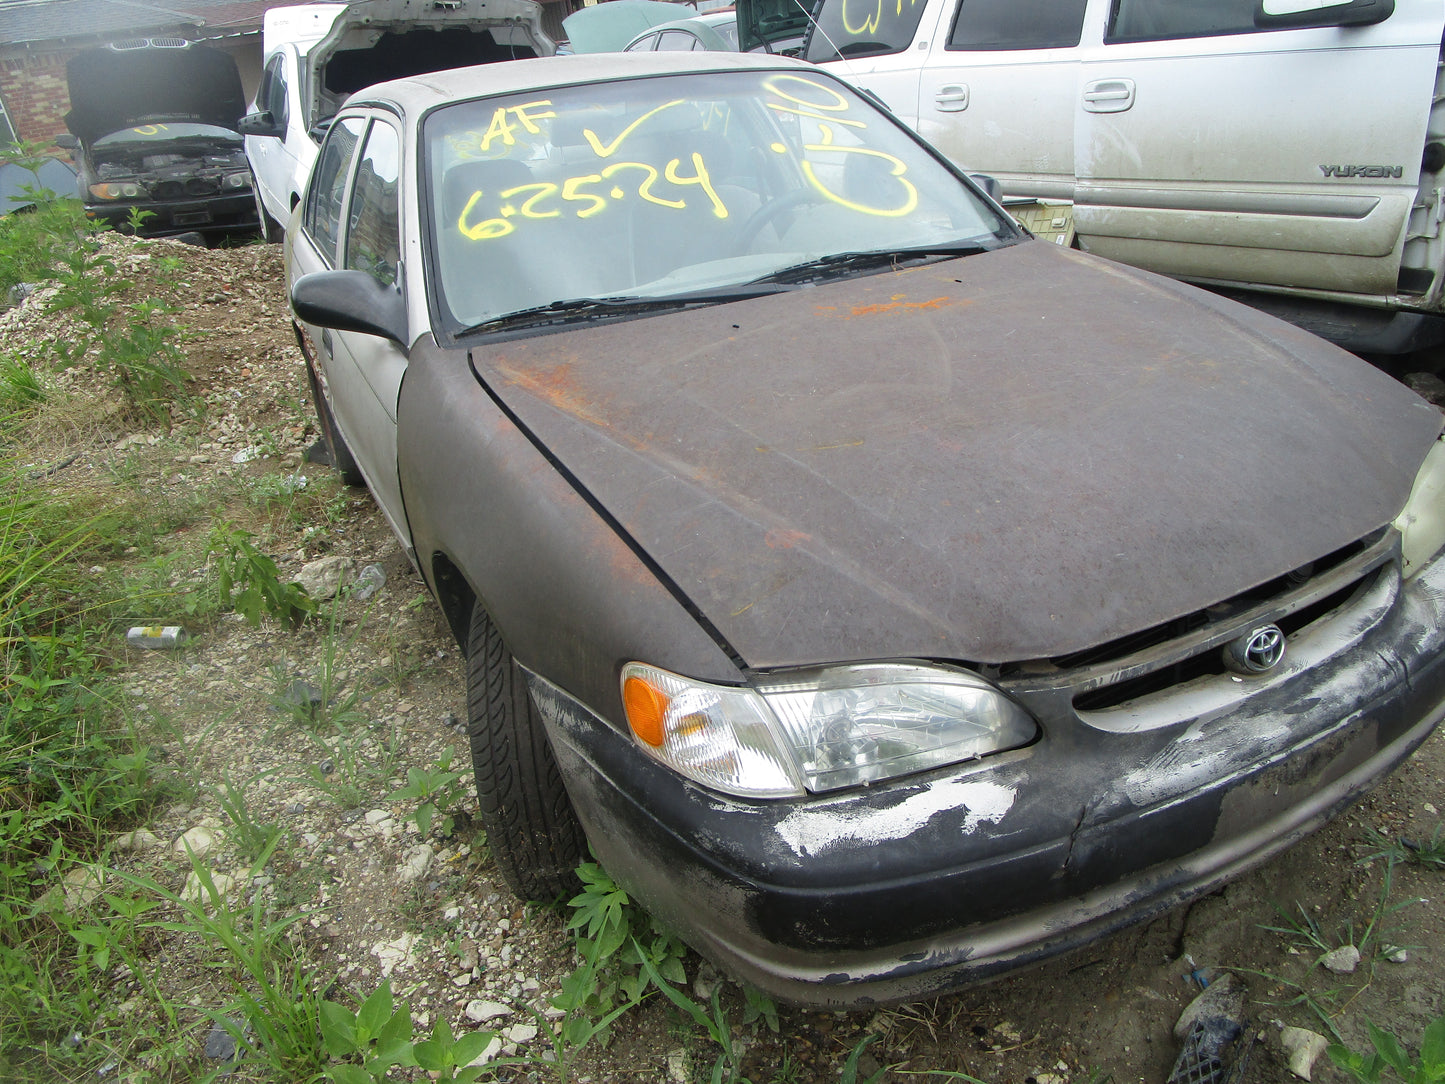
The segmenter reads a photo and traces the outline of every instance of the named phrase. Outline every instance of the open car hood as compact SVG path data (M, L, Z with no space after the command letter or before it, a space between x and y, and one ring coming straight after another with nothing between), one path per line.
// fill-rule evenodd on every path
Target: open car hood
M233 129L247 108L236 62L229 54L177 38L122 41L76 55L66 66L71 109L64 119L68 130L87 145L102 136L126 128L143 126L151 121L188 120Z
M758 51L796 55L810 25L809 8L799 0L735 0L740 52Z
M687 18L693 11L679 4L650 0L612 0L578 10L565 18L562 24L572 51L577 54L621 51L636 36L653 27Z
M1391 378L1307 333L1190 287L1036 241L995 252L746 301L489 345L471 351L477 374L750 665L761 668L907 656L998 663L1066 655L1195 612L1320 558L1391 522L1403 506L1422 460L1441 429L1440 414Z

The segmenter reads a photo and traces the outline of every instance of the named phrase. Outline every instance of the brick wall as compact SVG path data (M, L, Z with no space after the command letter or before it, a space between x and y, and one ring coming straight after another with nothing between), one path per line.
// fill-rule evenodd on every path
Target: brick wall
M22 140L48 142L66 130L63 118L69 107L65 66L72 52L57 52L13 53L8 56L0 55L0 93L18 138Z

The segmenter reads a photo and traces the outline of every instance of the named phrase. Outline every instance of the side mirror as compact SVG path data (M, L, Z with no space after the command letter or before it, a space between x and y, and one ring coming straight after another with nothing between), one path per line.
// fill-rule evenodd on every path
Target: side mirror
M284 128L277 124L270 110L244 115L237 123L236 130L243 135L282 138L285 134Z
M1259 0L1255 8L1254 23L1259 29L1274 29L1373 25L1390 17L1394 11L1394 0Z
M55 146L68 151L73 152L78 149L79 144L76 136L69 132L65 132L56 136L53 141Z
M291 290L291 307L302 322L325 328L375 335L393 341L406 349L407 323L405 301L399 289L383 285L366 272L357 270L331 270L303 275L293 283Z
M1001 203L1003 197L1000 185L994 176L970 173L969 178L992 200L997 203Z

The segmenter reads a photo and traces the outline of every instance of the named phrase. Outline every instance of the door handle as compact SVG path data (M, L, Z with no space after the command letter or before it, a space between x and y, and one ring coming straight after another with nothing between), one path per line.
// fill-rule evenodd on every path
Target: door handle
M321 339L322 348L329 359L332 355L333 347L332 331L328 328L322 330Z
M935 97L935 103L939 112L959 112L967 109L969 102L969 87L965 84L951 84L938 87Z
M1096 113L1114 113L1126 111L1134 104L1136 87L1133 79L1119 78L1098 80L1086 84L1083 94L1083 107L1085 111Z

